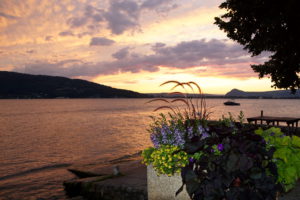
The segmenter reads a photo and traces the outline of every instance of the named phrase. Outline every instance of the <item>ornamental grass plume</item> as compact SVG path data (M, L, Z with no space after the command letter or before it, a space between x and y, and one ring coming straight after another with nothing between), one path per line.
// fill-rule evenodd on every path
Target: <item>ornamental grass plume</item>
M146 103L156 102L158 102L157 101L168 104L159 107L154 110L155 111L161 110L164 109L169 109L172 113L173 115L177 116L181 116L183 115L186 120L206 120L209 118L210 112L208 112L206 105L205 96L202 92L201 88L200 87L197 83L191 81L189 82L181 82L173 80L169 81L166 81L159 86L163 86L168 84L172 84L174 85L171 89L171 91L172 91L177 88L180 87L185 90L186 93L179 92L177 91L169 93L170 97L172 95L178 95L182 97L170 100L169 100L162 98L157 98L149 101ZM179 102L181 103L185 106L182 108L175 104ZM193 98L194 95L197 98ZM195 91L196 88L197 94ZM191 92L193 93L189 93L189 91Z
M209 137L207 130L203 127L204 122L208 119L210 113L207 111L206 106L205 97L199 85L194 82L180 82L171 80L163 83L160 86L171 84L175 85L171 89L171 91L179 87L183 88L187 93L182 93L177 91L168 93L170 95L180 95L180 98L172 99L157 98L149 101L146 103L157 102L161 102L168 105L164 105L157 108L153 111L157 111L163 109L167 109L170 111L167 116L171 119L167 121L167 117L163 114L160 114L159 117L151 117L153 122L150 126L149 133L150 131L150 138L155 148L159 148L161 144L162 145L172 145L177 146L183 149L185 144L187 140L190 140L196 136L200 137L204 139ZM188 91L193 91L195 99ZM181 103L184 104L180 106L176 103ZM199 93L195 96L195 91Z

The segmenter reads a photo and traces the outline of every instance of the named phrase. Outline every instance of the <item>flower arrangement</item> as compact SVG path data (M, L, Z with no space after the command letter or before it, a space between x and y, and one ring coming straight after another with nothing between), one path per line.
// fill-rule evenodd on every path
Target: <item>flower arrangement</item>
M201 98L194 102L192 98L185 94L178 92L174 92L169 94L178 94L183 96L183 98L177 98L170 101L163 99L155 99L148 102L160 101L168 104L160 107L154 110L167 109L171 111L166 115L162 113L157 117L151 116L152 122L148 131L150 134L150 138L154 146L146 149L142 152L143 159L143 163L147 165L152 164L158 174L166 174L170 176L181 171L181 168L187 165L189 161L199 157L199 153L189 154L184 151L187 142L192 140L195 137L204 138L208 137L207 131L201 122L204 122L208 117L209 113L206 111L204 98L200 88L196 83L192 82L182 83L175 81L169 81L162 84L163 85L171 83L175 84L174 89L179 86L185 89L188 87L193 91L194 91L193 85L197 89L202 98ZM174 104L180 102L184 104L184 109Z
M142 152L143 162L147 165L152 164L158 175L163 174L170 176L181 171L182 185L175 194L182 192L184 184L191 199L204 200L204 199L219 200L244 199L259 200L271 200L276 199L279 191L287 191L291 189L300 175L300 138L293 136L293 138L283 135L280 130L274 128L267 130L258 129L254 126L247 126L242 123L244 114L241 112L236 121L230 112L228 117L223 116L219 121L208 121L209 113L206 108L204 96L200 88L196 83L192 82L181 83L176 81L169 81L161 85L170 84L176 84L172 89L179 87L188 88L194 91L193 86L199 93L198 98L194 100L189 95L176 92L170 94L179 94L183 97L169 100L165 99L154 99L149 102L158 101L168 104L154 110L167 109L171 111L167 114L161 114L157 117L152 117L152 122L149 129L151 140L154 146L146 149ZM184 106L178 106L173 104L180 101Z
M174 173L178 173L180 172L182 167L185 167L188 163L189 162L188 158L188 154L185 152L180 150L178 146L168 145L163 145L158 149L150 147L144 150L142 154L144 158L143 162L146 164L153 164L153 165L156 170L158 174L165 174L169 176L173 175ZM148 153L151 152L150 154Z

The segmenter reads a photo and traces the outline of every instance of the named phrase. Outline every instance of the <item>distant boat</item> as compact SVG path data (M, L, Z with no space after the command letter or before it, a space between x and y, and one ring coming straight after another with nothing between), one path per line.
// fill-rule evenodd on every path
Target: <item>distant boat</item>
M240 104L241 103L237 103L233 101L227 101L223 103L225 104L223 105L230 106L239 106Z

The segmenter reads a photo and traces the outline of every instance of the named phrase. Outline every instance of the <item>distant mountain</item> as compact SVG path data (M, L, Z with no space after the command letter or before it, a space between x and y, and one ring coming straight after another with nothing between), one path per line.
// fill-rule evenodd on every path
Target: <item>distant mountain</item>
M117 89L110 87L79 79L71 79L63 77L40 75L34 75L12 72L0 71L0 98L136 98L149 97L148 95L126 90L121 89Z
M147 93L150 95L156 98L179 98L184 96L180 94L176 94L162 93ZM205 92L204 97L207 98L224 98L224 95L214 94L206 94ZM196 94L188 94L188 97L197 98L202 98L203 96L199 94L195 93Z
M240 90L236 89L232 89L231 91L225 94L225 97L232 98L300 98L300 90L298 89L295 94L291 94L291 91L287 90L268 91L264 92L247 92Z

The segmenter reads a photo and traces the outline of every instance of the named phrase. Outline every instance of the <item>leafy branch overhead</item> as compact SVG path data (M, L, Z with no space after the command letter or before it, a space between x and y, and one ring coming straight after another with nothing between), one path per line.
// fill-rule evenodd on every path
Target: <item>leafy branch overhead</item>
M280 88L291 89L294 93L297 88L300 88L300 31L299 27L300 13L298 10L300 6L300 2L296 0L277 1L271 0L246 0L242 1L238 0L227 0L220 5L220 9L226 9L226 13L220 17L215 17L215 24L217 24L221 30L226 32L228 37L243 45L245 49L252 53L252 56L256 56L266 52L272 53L269 60L262 64L255 65L251 65L254 71L258 73L260 78L266 76L271 78L275 88Z

